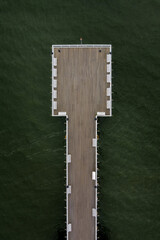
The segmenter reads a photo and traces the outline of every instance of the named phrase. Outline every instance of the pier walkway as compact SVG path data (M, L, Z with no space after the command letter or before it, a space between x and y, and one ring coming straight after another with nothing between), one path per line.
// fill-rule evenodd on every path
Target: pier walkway
M97 155L97 116L112 116L112 100L111 69L111 45L52 45L52 116L66 116L66 224L67 240L97 240Z

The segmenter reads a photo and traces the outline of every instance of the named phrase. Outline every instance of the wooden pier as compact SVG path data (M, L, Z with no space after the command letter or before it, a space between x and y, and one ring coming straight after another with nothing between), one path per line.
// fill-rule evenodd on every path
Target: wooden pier
M111 66L111 45L52 45L52 116L66 116L66 216L66 228L67 240L97 240L97 154L97 116L112 116L112 95Z

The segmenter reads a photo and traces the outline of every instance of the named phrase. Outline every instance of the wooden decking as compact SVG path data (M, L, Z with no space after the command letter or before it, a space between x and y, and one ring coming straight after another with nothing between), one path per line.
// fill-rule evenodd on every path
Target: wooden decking
M72 224L72 230L69 234L69 240L95 240L95 219L92 215L92 208L95 208L95 183L92 179L92 171L95 171L95 150L92 146L92 139L95 138L95 117L98 112L104 112L109 115L109 108L107 111L106 104L107 99L106 92L107 85L106 78L106 54L108 54L110 50L109 48L102 48L100 53L99 48L79 48L54 48L54 57L57 58L57 108L54 114L58 116L58 112L66 112L69 118L68 125L68 151L71 156L71 163L69 164L68 175L68 181L71 186L71 193L68 198L68 222Z

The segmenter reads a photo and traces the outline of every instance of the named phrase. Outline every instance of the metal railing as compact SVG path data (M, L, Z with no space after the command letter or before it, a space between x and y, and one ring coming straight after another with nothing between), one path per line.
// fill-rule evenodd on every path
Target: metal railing
M52 45L52 49L53 47L56 48L104 48L108 47L111 48L111 45L105 44L76 44L78 45L72 44L66 44L64 45Z

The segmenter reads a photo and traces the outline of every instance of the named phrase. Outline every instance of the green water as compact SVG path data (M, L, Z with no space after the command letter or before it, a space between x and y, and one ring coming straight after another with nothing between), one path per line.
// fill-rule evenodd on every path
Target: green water
M66 1L54 0L50 1L34 0L22 1L0 0L0 138L0 240L58 240L58 231L64 228L65 217L64 212L64 173L65 131L64 119L51 118L51 44L79 43L79 38L83 37L83 43L111 43L113 47L113 80L114 88L113 117L108 119L100 119L99 132L100 138L99 142L100 194L99 209L102 239L106 239L105 234L110 235L110 240L160 240L160 173L160 154L159 149L160 143L159 132L160 126L159 101L160 91L160 44L160 17L159 13L160 5L160 0L146 0L136 1L118 0Z

